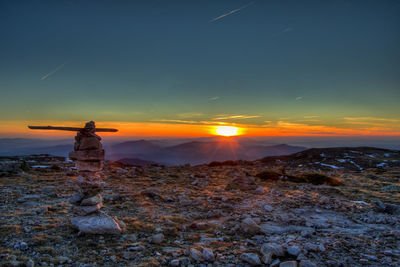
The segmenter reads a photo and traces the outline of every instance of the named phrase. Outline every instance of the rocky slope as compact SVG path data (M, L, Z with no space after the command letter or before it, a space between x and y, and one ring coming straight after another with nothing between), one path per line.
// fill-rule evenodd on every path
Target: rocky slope
M68 199L76 190L73 164L60 158L24 159L20 158L8 159L0 164L4 170L0 179L0 264L4 266L258 266L400 266L400 179L399 152L367 148L339 148L304 151L290 156L272 157L252 162L241 161L235 162L215 163L208 165L166 167L162 166L136 167L109 163L104 172L104 180L107 184L103 197L107 213L122 219L126 226L125 233L116 236L98 235L82 235L70 226L69 220L72 216ZM22 172L17 166L23 159L27 164ZM318 174L317 178L300 180L311 173ZM339 186L332 186L332 180L341 182ZM15 166L6 171L4 166Z

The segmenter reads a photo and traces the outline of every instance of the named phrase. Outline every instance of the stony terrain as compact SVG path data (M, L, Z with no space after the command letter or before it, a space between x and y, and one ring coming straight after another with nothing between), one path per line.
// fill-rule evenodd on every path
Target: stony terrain
M5 266L258 266L304 267L319 266L400 266L400 153L396 151L362 148L340 148L303 151L292 156L270 157L254 162L234 162L214 163L207 165L166 167L162 166L136 167L109 163L104 170L104 180L107 184L103 196L106 212L121 219L127 227L122 235L85 235L72 228L69 221L71 217L69 199L76 191L76 175L71 162L58 158L45 156L4 158L0 161L0 265Z

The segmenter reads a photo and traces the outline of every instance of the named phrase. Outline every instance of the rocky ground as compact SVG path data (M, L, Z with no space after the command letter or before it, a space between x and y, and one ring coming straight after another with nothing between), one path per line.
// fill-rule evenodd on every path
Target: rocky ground
M362 149L311 150L284 157L271 157L253 162L235 162L215 163L208 165L166 167L162 166L132 167L109 163L104 172L104 180L107 185L103 194L106 213L121 219L127 227L123 235L83 235L71 227L69 221L72 217L68 200L77 190L75 183L76 177L71 162L65 162L57 158L46 158L44 163L35 158L11 158L0 160L0 191L0 265L5 266L258 266L304 267L319 266L400 266L400 168L399 164L400 154L396 151ZM22 170L15 167L22 159L25 163ZM309 173L319 174L316 178Z

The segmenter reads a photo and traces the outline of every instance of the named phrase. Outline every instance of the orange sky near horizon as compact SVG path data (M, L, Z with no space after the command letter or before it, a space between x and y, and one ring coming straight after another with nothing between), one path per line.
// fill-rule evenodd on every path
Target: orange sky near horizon
M251 125L232 123L228 123L222 124L228 126L234 126L239 128L239 135L252 137L273 136L355 136L359 135L366 136L400 136L400 132L397 128L379 127L349 128L320 125L312 125L280 121L276 123L268 125ZM151 138L156 137L208 137L216 135L216 127L221 126L221 123L210 124L182 123L141 122L140 122L96 122L96 127L118 128L118 133L101 133L102 136L119 137L147 137ZM27 128L28 125L43 126L65 126L76 127L83 126L85 122L73 121L55 122L57 121L0 121L0 137L52 138L57 138L74 136L75 133L66 131L46 130L31 130Z

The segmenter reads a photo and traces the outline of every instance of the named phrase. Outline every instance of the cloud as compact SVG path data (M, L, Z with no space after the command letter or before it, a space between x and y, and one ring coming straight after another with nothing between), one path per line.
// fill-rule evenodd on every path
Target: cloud
M253 4L255 3L253 2L251 2L237 9L232 10L227 13L221 15L215 18L210 20L210 22L214 22L221 19L225 17L233 14L248 7Z
M46 79L57 72L65 66L65 63L64 63L60 65L52 71L48 73L42 77L41 76L41 80L45 80Z
M289 27L288 27L284 29L283 28L282 33L284 33L288 32L293 31L293 28Z
M308 115L302 117L306 119L311 119L320 117L321 116L313 115L309 115L307 116Z
M220 99L220 97L216 96L214 97L210 97L209 100L214 101Z
M226 124L225 122L209 121L202 121L188 120L170 119L156 119L151 121L156 122L164 122L171 123L188 124L196 124L209 125L222 124Z
M203 116L206 114L195 112L185 112L187 113L182 113L178 114L179 119L180 118L184 118L184 119L188 118L199 117Z
M213 120L220 120L237 119L246 119L257 118L261 116L253 115L226 115L228 116L224 115L221 115L218 117L213 118Z
M303 99L303 97L299 96L301 97L296 97L295 100L298 101Z
M349 121L367 122L371 121L374 122L400 122L400 119L383 118L375 117L345 117L344 120Z

